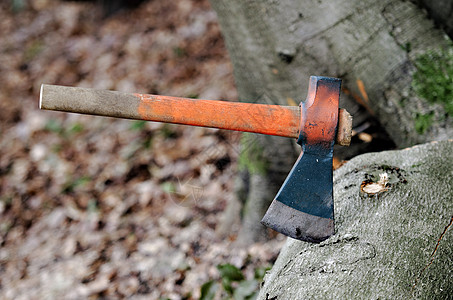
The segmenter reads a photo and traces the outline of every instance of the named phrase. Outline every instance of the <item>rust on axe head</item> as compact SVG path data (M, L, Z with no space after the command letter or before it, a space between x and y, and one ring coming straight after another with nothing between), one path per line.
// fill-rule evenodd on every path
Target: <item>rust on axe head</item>
M297 142L301 145L302 151L299 157L262 220L263 224L295 239L312 242L320 242L334 234L334 218L332 170L333 147L337 130L341 80L334 78L311 76L310 81L307 100L301 103L301 113L300 134Z

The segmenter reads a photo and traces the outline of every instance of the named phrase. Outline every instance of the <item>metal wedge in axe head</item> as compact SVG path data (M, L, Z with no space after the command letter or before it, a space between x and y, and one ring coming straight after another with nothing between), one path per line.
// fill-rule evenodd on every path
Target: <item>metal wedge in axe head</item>
M204 100L156 95L123 93L119 92L42 84L40 96L40 108L50 110L133 119L218 128L287 137L297 138L297 143L302 146L302 152L277 195L263 218L262 223L286 235L303 241L319 242L334 234L333 194L332 171L333 146L335 142L341 145L349 145L352 131L352 119L345 110L339 109L340 79L316 76L311 76L307 99L297 107L211 100Z

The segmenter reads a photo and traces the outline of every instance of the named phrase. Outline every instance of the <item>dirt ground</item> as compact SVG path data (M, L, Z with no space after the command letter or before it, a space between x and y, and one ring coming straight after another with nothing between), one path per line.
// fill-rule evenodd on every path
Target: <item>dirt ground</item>
M273 263L284 241L282 235L265 244L253 244L246 248L235 248L234 242L239 226L239 215L228 236L218 236L216 229L227 202L232 197L233 181L237 165L239 134L227 131L43 111L38 109L39 91L42 83L211 99L237 100L237 94L233 81L232 70L214 13L206 0L146 1L137 8L105 17L100 6L86 2L65 2L54 0L31 0L27 1L1 1L0 7L0 299L94 299L98 298L171 299L199 299L201 286L208 281L220 282L221 276L217 265L230 264L241 270L245 280L252 280L257 269L267 267ZM216 284L211 284L211 293L217 298L229 295Z

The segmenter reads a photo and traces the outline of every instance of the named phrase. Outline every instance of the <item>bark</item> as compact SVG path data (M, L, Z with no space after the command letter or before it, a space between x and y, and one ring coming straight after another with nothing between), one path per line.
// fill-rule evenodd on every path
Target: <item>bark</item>
M318 0L293 1L289 0L244 1L238 0L210 0L217 14L233 65L236 83L241 101L286 104L305 99L309 75L323 75L343 78L344 92L341 96L341 106L346 108L353 114L355 125L365 122L372 115L378 119L398 146L403 147L433 140L443 140L453 135L452 117L447 115L443 105L429 102L417 95L411 84L416 68L415 61L418 56L431 50L450 47L444 32L436 28L431 20L412 2L395 0L336 1ZM266 192L249 189L249 198L260 194L258 201L268 204L292 165L299 150L294 147L294 142L280 138L259 136L257 140L267 151L263 158L269 161L269 167L259 188ZM364 114L356 102L367 108ZM256 240L257 236L248 236L244 239ZM262 215L265 211L260 211L255 215ZM249 230L246 226L243 231Z
M453 163L453 140L425 144L402 150L367 154L356 157L334 173L336 234L320 244L312 244L289 239L280 254L271 272L265 276L264 283L258 299L449 299L453 293L453 185L452 177ZM382 192L373 196L360 191L362 182L369 181L383 173L388 175L388 184Z

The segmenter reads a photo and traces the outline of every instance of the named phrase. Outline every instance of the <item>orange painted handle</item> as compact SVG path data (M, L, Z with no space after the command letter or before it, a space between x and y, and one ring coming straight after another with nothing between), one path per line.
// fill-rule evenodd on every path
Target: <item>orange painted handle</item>
M145 94L135 94L75 87L68 87L43 84L41 88L40 101L40 108L44 109L95 115L162 122L217 128L258 133L296 138L299 136L300 122L300 108L295 106L286 106L258 104L212 100L204 100Z
M240 131L296 138L299 134L300 114L300 108L292 106L269 105L211 100L204 100L183 98L166 96L141 94L135 94L140 100L138 111L140 117L144 120L209 127Z

